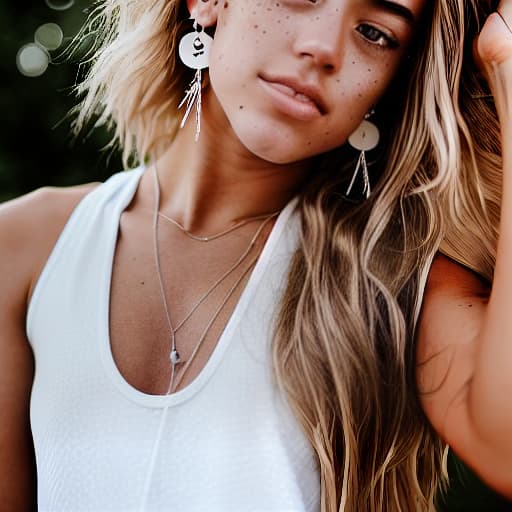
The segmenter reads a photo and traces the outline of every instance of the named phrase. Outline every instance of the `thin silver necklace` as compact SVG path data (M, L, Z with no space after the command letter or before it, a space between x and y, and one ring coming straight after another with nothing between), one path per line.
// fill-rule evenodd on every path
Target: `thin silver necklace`
M178 386L198 351L210 328L242 281L253 268L259 256L258 254L253 258L248 266L237 279L229 290L219 306L215 311L200 336L190 358L186 362L182 360L176 347L176 333L190 318L198 308L228 276L236 270L244 261L251 251L264 228L280 212L275 212L265 216L258 216L264 220L252 238L247 248L239 258L194 304L183 320L173 327L171 319L162 276L158 246L158 225L160 198L160 188L157 165L154 165L154 192L155 196L153 218L153 247L158 279L170 335L170 350L171 376L167 394L171 394L174 387ZM236 225L212 237L198 237L202 241L212 240L228 233L242 226ZM175 382L176 366L181 363L186 363L179 379ZM241 222L247 223L257 219L253 218Z
M176 226L187 236L195 241L204 242L209 242L215 240L228 234L246 225L246 224L260 220L266 220L267 218L276 216L279 212L274 212L270 214L265 214L246 218L236 223L232 226L216 234L207 236L202 236L193 234L177 221L161 212L157 213L163 218Z

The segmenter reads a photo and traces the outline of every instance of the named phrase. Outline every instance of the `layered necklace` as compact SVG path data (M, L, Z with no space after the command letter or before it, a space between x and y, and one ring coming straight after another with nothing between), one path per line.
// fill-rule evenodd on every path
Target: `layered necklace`
M218 233L208 236L198 236L185 229L180 223L159 211L160 205L160 186L156 164L154 170L154 192L155 196L153 218L153 246L156 269L169 332L170 346L169 357L171 373L167 394L171 394L180 383L212 326L241 283L253 268L259 256L259 252L250 259L249 257L263 230L280 212L279 211L264 215L253 216L240 221ZM207 243L227 235L251 222L262 221L250 241L247 247L233 265L220 276L207 291L201 295L181 321L174 326L172 322L162 276L158 242L158 221L160 217L171 223L183 232L188 237L198 242ZM181 357L176 344L176 334L191 318L197 310L228 277L229 277L249 259L249 263L228 290L207 322L196 343L189 358L185 360ZM180 377L176 380L176 369L179 364L184 365Z

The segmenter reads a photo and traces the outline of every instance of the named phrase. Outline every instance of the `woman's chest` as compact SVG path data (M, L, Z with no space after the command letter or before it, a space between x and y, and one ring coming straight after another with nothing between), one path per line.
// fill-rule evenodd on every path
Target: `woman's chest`
M199 375L214 351L229 320L237 321L237 305L246 288L264 243L266 236L251 245L250 233L242 233L235 237L209 244L187 240L168 229L162 230L165 237L155 245L149 238L137 234L128 221L121 231L114 258L109 303L109 341L114 360L120 372L130 385L148 394L168 394L174 365L173 392L183 389Z

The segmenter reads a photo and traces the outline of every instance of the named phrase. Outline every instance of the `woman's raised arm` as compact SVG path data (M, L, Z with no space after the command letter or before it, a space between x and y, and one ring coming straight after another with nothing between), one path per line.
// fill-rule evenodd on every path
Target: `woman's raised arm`
M502 131L503 161L503 182L502 215L496 265L492 289L488 289L476 275L443 256L436 257L430 273L419 330L418 361L418 381L423 407L432 424L458 455L464 460L489 484L508 498L512 500L512 29L512 0L503 0L499 8L500 14L494 14L488 19L476 44L476 51L495 97Z

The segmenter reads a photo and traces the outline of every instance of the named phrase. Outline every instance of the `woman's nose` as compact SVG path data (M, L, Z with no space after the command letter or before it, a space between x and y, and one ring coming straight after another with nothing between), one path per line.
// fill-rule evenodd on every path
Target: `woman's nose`
M343 23L339 16L334 19L328 19L321 21L319 16L304 27L298 34L295 44L295 52L300 58L310 59L313 64L325 71L331 73L339 70L343 59L344 45L344 38L348 32L343 27Z

